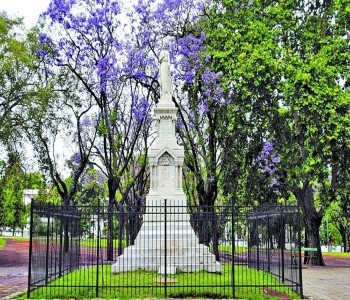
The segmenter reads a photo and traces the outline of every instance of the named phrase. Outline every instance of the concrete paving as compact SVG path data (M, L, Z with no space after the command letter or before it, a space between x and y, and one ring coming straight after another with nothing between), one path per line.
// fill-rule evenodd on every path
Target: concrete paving
M26 266L20 267L17 266L13 267L0 267L0 300L8 299L13 298L11 299L16 299L16 294L21 293L27 289L28 275L28 269ZM8 296L13 295L10 297Z
M350 299L350 267L309 267L303 269L303 276L304 296L311 300L343 300Z

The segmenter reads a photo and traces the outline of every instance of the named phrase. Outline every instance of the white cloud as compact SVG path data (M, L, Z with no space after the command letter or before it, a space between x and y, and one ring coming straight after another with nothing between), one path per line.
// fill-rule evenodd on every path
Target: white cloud
M11 17L24 17L24 22L26 27L30 27L35 25L41 13L46 10L51 0L0 0L0 11L4 11Z

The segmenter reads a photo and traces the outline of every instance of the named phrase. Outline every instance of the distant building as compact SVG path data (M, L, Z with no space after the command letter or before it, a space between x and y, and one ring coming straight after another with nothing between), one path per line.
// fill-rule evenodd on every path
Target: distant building
M30 204L36 195L38 194L39 190L37 189L25 189L23 192L23 196L24 204L26 205Z

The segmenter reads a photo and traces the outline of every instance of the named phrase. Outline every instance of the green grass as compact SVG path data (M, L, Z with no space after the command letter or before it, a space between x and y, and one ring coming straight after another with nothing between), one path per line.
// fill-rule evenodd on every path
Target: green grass
M21 237L14 236L16 237L8 236L0 236L0 249L1 249L5 248L7 243L6 244L6 240L14 240L19 242L28 241L29 241L29 238Z
M111 265L104 265L100 270L98 274L98 281L100 286L112 286L112 288L99 288L99 298L137 299L152 298L162 298L164 294L164 283L159 282L160 276L155 272L142 271L126 272L118 274L111 274ZM195 297L212 298L232 298L232 265L223 265L223 269L221 274L208 273L204 271L192 273L179 273L169 277L175 279L176 283L168 283L167 291L168 297L173 298ZM36 290L31 293L31 298L39 298L52 299L56 298L83 299L90 299L96 297L96 288L88 286L95 286L97 281L97 271L96 267L92 267L85 269L75 271L60 278L49 284L48 288L43 287ZM269 286L276 291L285 293L289 295L294 299L299 298L298 295L277 281L275 277L265 272L247 268L235 266L236 277L235 275L236 285L255 285L262 284L266 287ZM235 287L236 298L249 299L279 299L266 296L261 287L244 289L240 287ZM63 288L58 286L68 285L81 286L80 288L71 287ZM196 287L191 287L191 283Z
M2 249L6 247L6 240L1 237L0 238L0 249Z
M350 260L350 252L323 252L322 255L325 256L333 257L344 258L349 258Z
M222 251L228 253L232 253L232 245L219 245L219 251ZM246 253L248 251L247 247L237 246L235 246L234 251L235 249L235 253Z
M86 247L92 247L96 248L97 246L97 239L88 238L80 241L80 245ZM107 239L103 238L101 238L100 241L100 247L102 248L106 248L107 246ZM115 239L113 241L113 244L115 248L118 247L119 240ZM126 241L123 241L123 247L126 247Z

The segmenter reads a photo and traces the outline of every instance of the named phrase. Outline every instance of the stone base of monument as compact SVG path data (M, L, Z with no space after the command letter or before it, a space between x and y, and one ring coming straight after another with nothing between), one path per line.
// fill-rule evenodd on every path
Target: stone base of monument
M186 206L174 206L164 207L162 201L155 202L154 199L148 199L147 203L158 204L154 206L147 205L146 211L144 218L143 224L135 240L134 245L125 248L124 253L117 258L117 262L112 267L112 273L117 273L142 269L150 271L156 271L160 274L174 274L177 272L190 272L203 271L221 273L221 264L217 262L214 255L210 252L208 247L198 242L198 238L195 233L190 224L190 217L186 210ZM178 201L176 203L185 203L185 201Z

